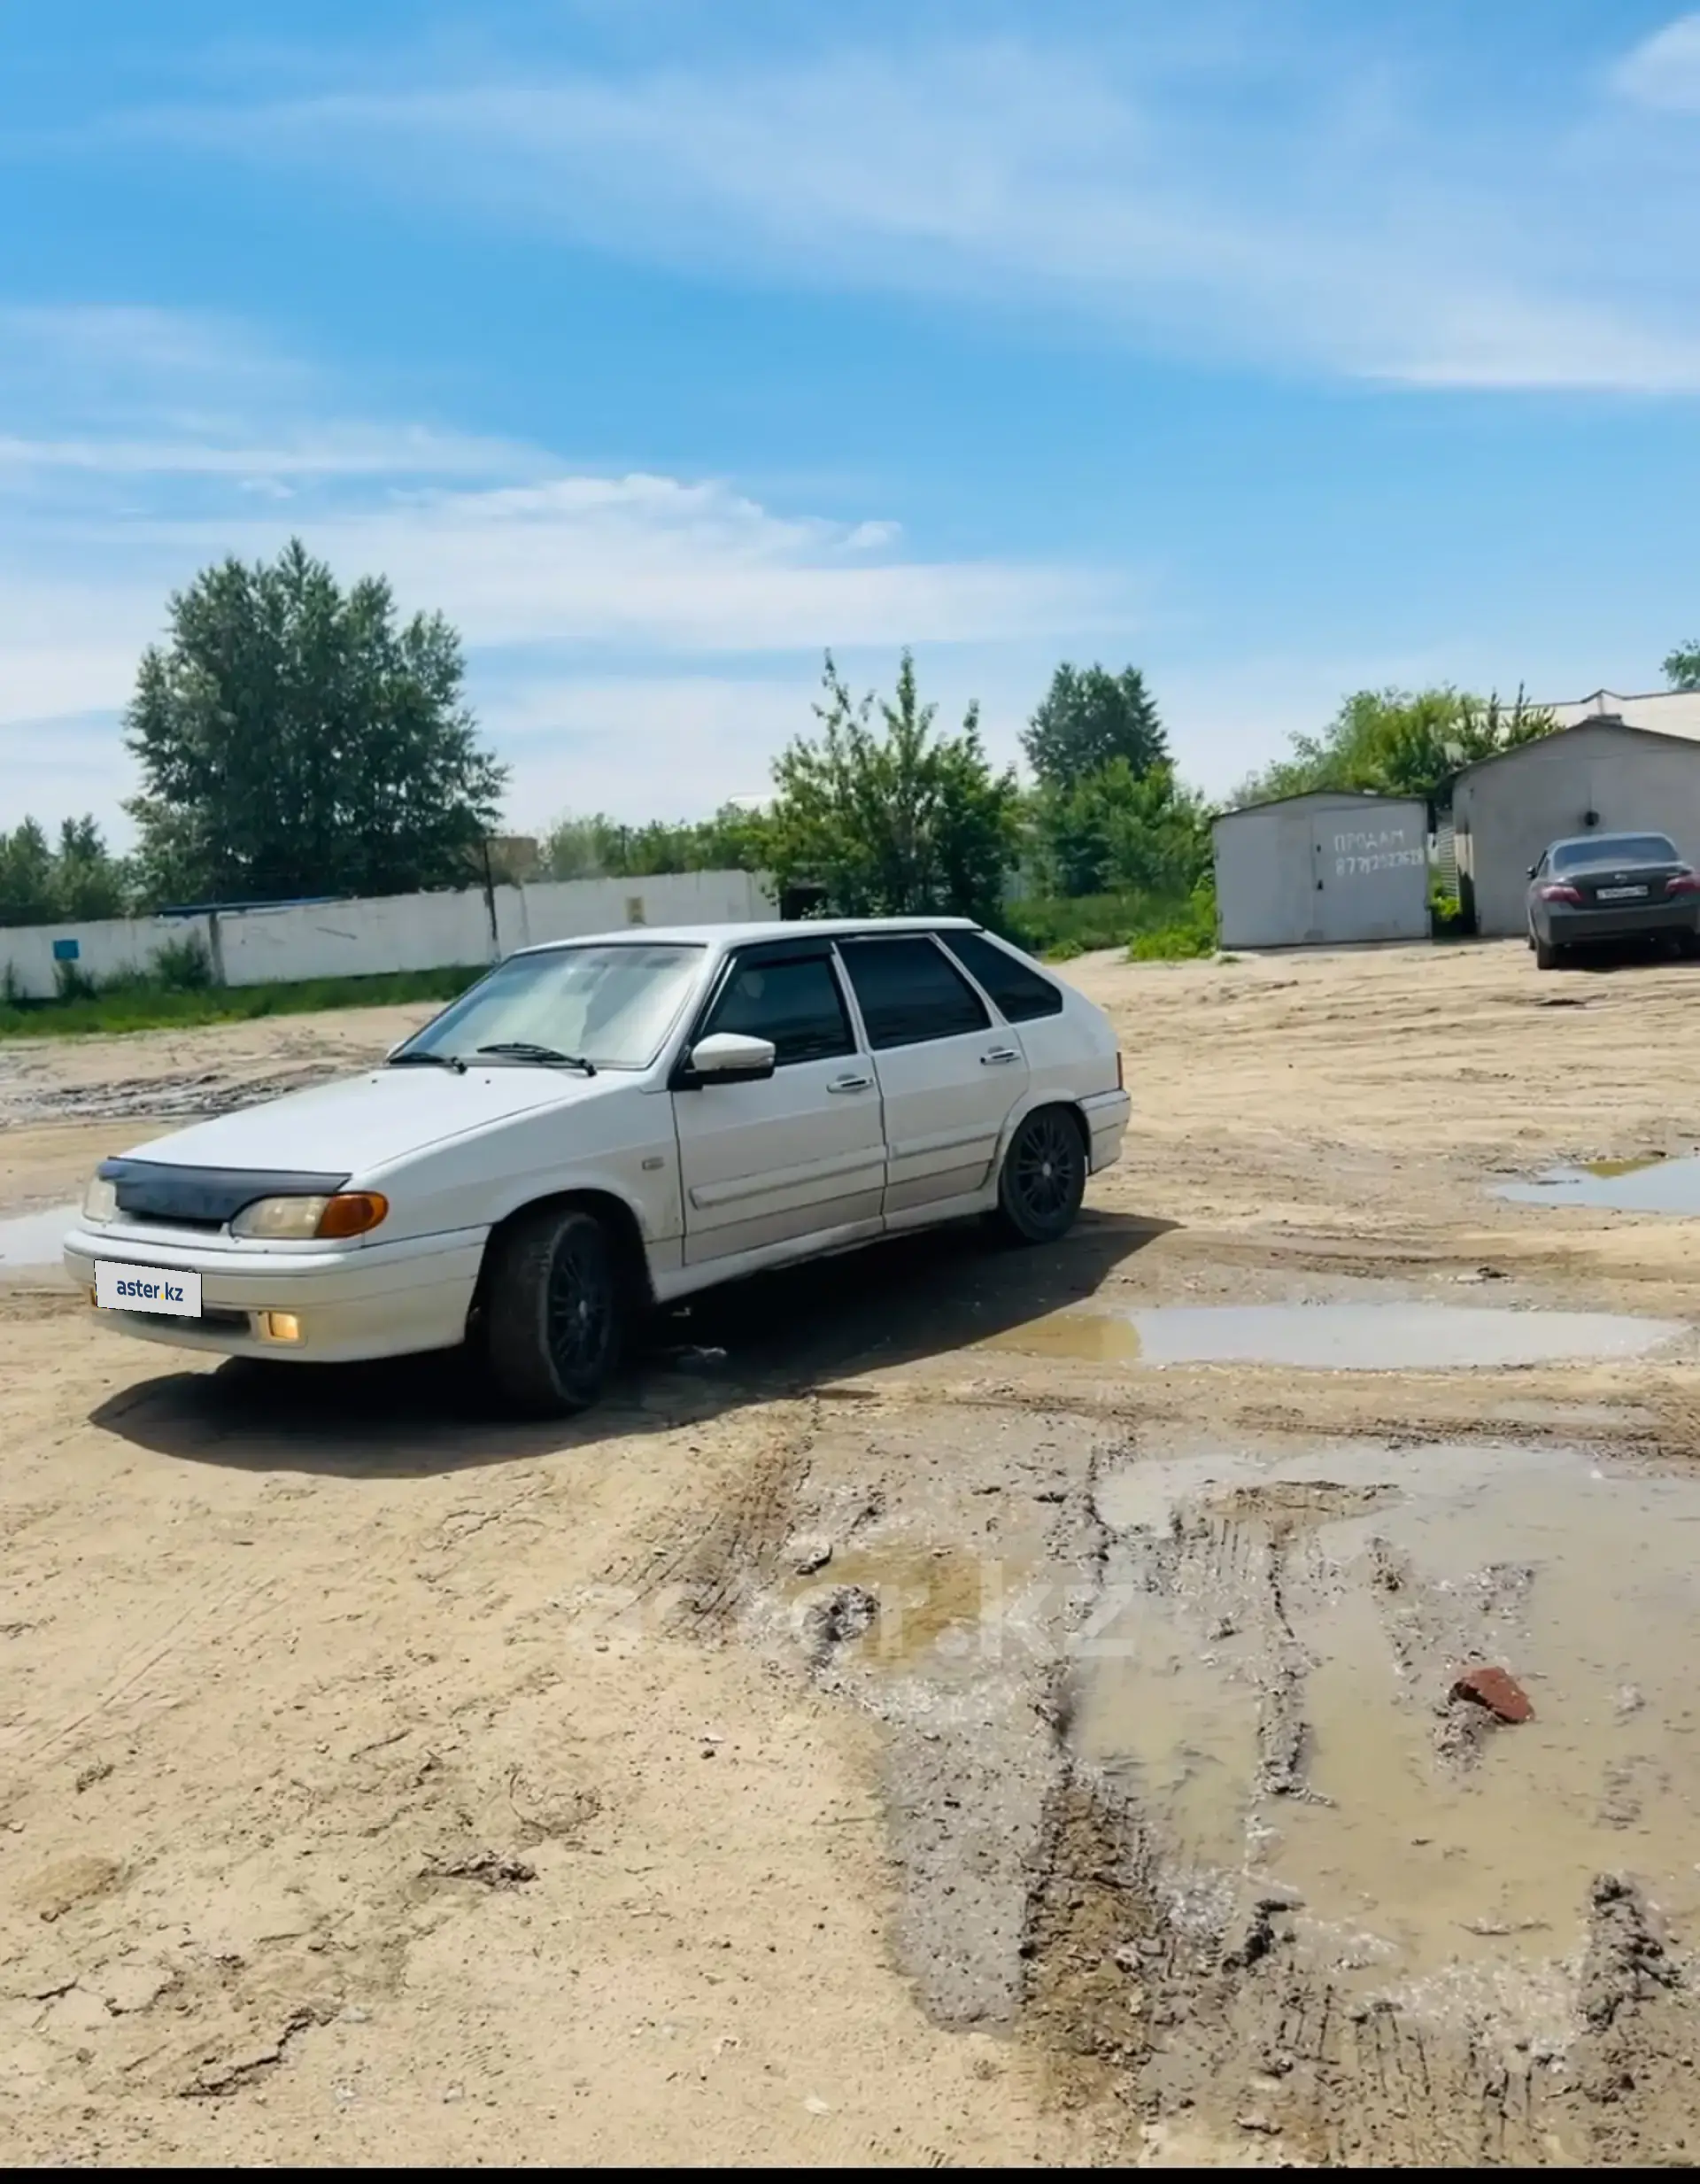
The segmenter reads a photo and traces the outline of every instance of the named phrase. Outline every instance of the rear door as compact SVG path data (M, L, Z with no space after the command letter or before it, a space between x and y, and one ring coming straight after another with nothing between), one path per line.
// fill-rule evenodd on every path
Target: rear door
M1029 1071L1019 1034L1013 1026L994 1025L985 1004L953 961L929 934L905 934L848 939L839 942L878 1079L885 1114L888 1166L885 1208L887 1217L979 1192L987 1183L1005 1123L1024 1094Z
M671 1094L680 1153L687 1266L848 1228L878 1231L885 1178L885 1150L878 1087L873 1062L859 1043L830 942L763 943L738 951L729 961L685 1047L715 1032L739 1033L771 1040L777 1052L775 1073L763 1081L676 1088Z

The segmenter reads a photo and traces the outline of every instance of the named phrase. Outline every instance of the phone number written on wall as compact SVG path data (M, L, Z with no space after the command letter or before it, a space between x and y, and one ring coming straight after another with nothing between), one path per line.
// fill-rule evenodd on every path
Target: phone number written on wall
M1427 860L1425 848L1408 846L1405 829L1376 833L1341 833L1333 837L1336 877L1366 875L1388 870L1423 866Z

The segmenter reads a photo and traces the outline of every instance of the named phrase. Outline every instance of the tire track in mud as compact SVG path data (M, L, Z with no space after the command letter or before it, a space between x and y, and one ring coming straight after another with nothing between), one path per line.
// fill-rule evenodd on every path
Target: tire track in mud
M1155 1815L1071 1748L1070 1708L1056 1714L1055 1767L1024 1904L1020 2025L1046 2050L1059 2099L1117 2117L1123 2156L1179 2118L1224 2146L1277 2146L1285 2158L1341 2165L1569 2165L1590 2160L1680 2162L1699 2043L1688 1964L1672 1951L1640 1887L1603 1873L1589 1889L1588 1944L1579 1970L1577 2034L1563 2052L1512 2034L1488 2009L1442 2023L1333 1978L1302 1934L1297 1901L1274 1894L1232 1905L1231 1892L1202 1886ZM1308 1581L1306 1533L1315 1523L1372 1509L1382 1493L1318 1483L1240 1490L1178 1511L1149 1539L1144 1580L1157 1592L1191 1592L1194 1611L1225 1597L1252 1603L1282 1642L1258 1712L1258 1767L1270 1794L1305 1796L1304 1656L1285 1607L1288 1576ZM1392 1641L1413 1678L1432 1663L1437 1629L1456 1646L1471 1623L1520 1597L1531 1573L1510 1565L1486 1569L1472 1599L1420 1584L1405 1561L1376 1540L1370 1562Z
M819 1426L814 1405L808 1404L800 1421L780 1423L753 1456L744 1459L713 1500L670 1527L668 1537L645 1554L605 1572L601 1586L621 1596L634 1613L658 1606L665 1620L706 1638L725 1637L768 1576L791 1529Z

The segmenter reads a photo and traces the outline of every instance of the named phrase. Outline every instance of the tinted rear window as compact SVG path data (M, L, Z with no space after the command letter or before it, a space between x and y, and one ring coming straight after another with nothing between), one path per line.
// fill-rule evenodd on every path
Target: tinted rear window
M1020 1022L1062 1012L1063 994L1054 983L1015 958L982 934L953 931L942 933L938 937L990 995L1008 1022Z
M983 1004L960 973L930 939L921 938L843 942L840 948L866 1023L870 1047L877 1050L985 1030L991 1023Z
M1606 863L1628 864L1657 864L1680 862L1671 839L1655 834L1642 835L1605 836L1557 845L1551 856L1555 870Z

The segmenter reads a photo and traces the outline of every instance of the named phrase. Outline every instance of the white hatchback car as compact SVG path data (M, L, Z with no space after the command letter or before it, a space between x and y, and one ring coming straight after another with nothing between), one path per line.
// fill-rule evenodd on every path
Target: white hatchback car
M507 958L368 1073L194 1126L101 1166L64 1249L70 1274L134 1334L214 1352L316 1360L367 1359L476 1342L505 1397L532 1412L569 1411L594 1401L631 1321L646 1308L748 1273L973 1213L991 1214L1014 1239L1045 1243L1069 1229L1089 1174L1117 1158L1130 1112L1109 1019L1082 995L967 920L914 918L631 931L543 946Z

